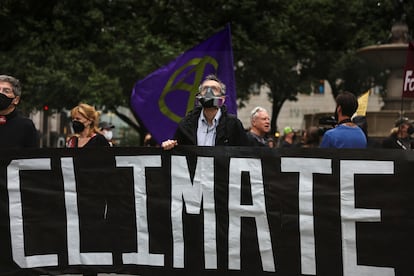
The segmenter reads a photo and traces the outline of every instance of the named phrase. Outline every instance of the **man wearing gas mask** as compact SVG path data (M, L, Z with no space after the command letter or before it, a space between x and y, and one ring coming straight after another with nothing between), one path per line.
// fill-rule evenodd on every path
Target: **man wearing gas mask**
M19 104L21 95L21 86L19 80L11 76L4 75L0 75L0 148L32 148L39 147L39 143L37 131L32 121L28 118L23 117L17 110L17 105Z
M199 91L197 98L198 105L180 122L173 139L165 141L161 145L163 149L168 150L173 148L178 145L218 146L249 146L249 141L241 121L233 115L227 113L226 108L224 104L225 100L225 84L220 81L215 75L208 75L204 80L199 87Z

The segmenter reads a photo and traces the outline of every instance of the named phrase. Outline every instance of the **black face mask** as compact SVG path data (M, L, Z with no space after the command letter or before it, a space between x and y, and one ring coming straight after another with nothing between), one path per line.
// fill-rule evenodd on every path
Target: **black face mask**
M81 133L85 128L84 124L79 121L73 120L72 122L72 126L75 133Z
M1 93L0 94L0 110L4 110L10 106L14 98L10 98L5 95Z
M215 96L211 88L208 88L207 91L204 96L199 95L197 98L198 101L201 106L205 108L217 107L221 107L223 104L223 99L220 97Z

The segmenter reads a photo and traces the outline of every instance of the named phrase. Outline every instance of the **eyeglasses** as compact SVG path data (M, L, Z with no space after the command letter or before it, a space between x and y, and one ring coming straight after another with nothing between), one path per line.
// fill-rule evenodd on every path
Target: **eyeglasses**
M205 94L208 90L210 88L215 95L221 95L221 87L217 86L202 86L200 92L201 94Z

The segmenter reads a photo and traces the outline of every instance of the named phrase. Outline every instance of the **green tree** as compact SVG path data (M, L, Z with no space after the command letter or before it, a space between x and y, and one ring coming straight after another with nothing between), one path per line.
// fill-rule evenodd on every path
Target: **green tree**
M25 110L40 109L45 103L55 110L68 109L82 101L92 103L100 108L114 112L128 123L144 137L145 128L141 125L136 125L117 110L117 106L128 106L131 92L134 83L224 27L226 23L231 23L237 87L241 105L248 100L253 86L267 84L270 88L269 98L273 101L272 126L276 126L276 120L281 107L286 99L294 99L297 92L309 92L312 85L322 79L328 79L333 86L335 94L344 89L359 94L374 83L381 83L385 74L369 67L356 56L356 50L364 46L386 41L393 22L404 19L412 31L414 27L413 17L407 17L414 12L414 1L386 0L347 1L343 0L293 0L289 1L267 0L215 0L209 1L173 0L70 0L2 0L0 4L0 61L2 73L18 76L22 81L24 90L22 106Z

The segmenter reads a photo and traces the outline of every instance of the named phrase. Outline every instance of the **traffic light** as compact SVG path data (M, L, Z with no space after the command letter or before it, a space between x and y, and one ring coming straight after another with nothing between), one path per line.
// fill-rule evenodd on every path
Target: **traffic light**
M49 106L48 105L44 105L43 107L43 111L49 111Z

